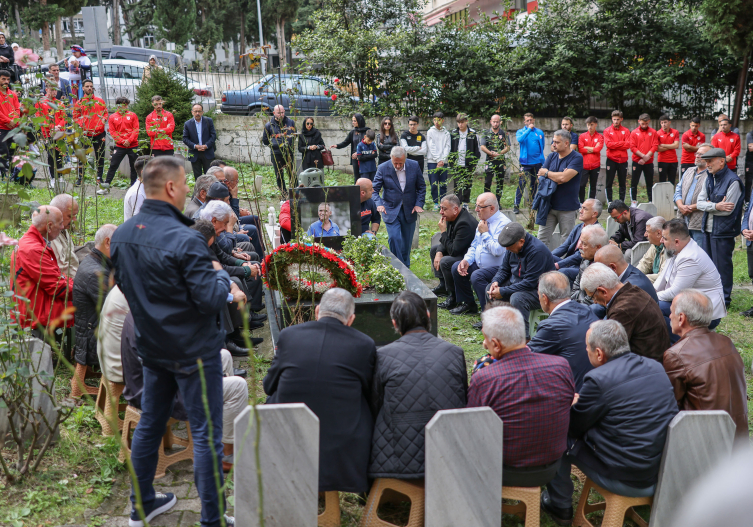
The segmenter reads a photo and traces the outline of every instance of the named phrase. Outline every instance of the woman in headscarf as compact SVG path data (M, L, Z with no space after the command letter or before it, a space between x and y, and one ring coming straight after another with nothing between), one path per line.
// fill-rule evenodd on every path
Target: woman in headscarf
M152 68L161 68L158 63L156 55L152 54L149 58L148 65L144 68L142 78L142 82L143 82L150 78Z
M16 82L14 68L13 68L15 59L14 56L14 52L11 46L6 43L6 38L4 34L0 32L0 69L5 69L11 72L12 75L11 82Z
M302 156L301 171L311 168L323 169L323 161L321 151L326 148L320 132L314 125L314 121L313 117L307 117L304 121L303 130L298 140L298 149Z
M82 47L76 45L70 46L74 54L67 61L69 76L69 80L71 84L71 91L79 100L83 95L82 81L92 77L91 72L92 66L90 60Z
M365 119L361 113L355 113L352 117L352 122L353 128L348 134L344 141L336 145L331 146L332 149L340 149L345 147L350 144L351 150L351 162L353 169L354 177L354 181L356 181L360 178L359 163L357 156L357 145L363 140L365 133L369 128L366 126Z

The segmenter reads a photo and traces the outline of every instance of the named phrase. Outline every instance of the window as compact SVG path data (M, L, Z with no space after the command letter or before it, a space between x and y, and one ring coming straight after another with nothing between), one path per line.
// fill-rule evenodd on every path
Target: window
M136 79L141 80L144 73L144 69L139 67L131 66L123 66L123 78L128 79Z
M127 52L117 51L117 58L128 60L133 60L142 62L146 62L148 57L144 53L131 52Z
M321 83L313 79L301 79L300 85L301 87L301 93L305 95L311 95L318 96L323 95L324 88Z

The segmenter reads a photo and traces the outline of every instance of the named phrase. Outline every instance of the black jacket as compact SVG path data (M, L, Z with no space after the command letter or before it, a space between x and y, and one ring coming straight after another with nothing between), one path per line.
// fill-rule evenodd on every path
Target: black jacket
M17 82L18 80L14 66L15 64L15 55L11 45L6 42L4 46L0 47L0 55L9 59L9 62L3 63L0 69L5 69L9 71L12 75L11 82Z
M76 309L74 321L76 331L75 360L80 364L94 366L98 365L96 328L98 327L101 308L110 289L110 280L114 270L112 260L95 248L82 260L74 280L72 295L73 305Z
M230 290L230 280L227 272L214 270L207 248L207 242L200 233L189 228L194 222L187 218L175 207L163 201L146 199L139 213L121 225L113 234L111 256L115 271L115 280L126 298L134 317L139 356L147 363L173 368L177 366L195 366L197 359L215 357L224 344L224 334L220 316Z
M479 137L475 131L469 127L466 139L465 167L474 172L481 156ZM451 167L457 166L457 155L460 138L460 132L458 127L450 132L451 142L451 152L456 154L449 157L449 163Z
M376 348L373 340L357 330L343 324L335 318L323 317L319 320L287 327L280 334L276 355L263 382L264 391L268 396L267 403L305 403L320 419L319 475L319 491L366 492L369 488L367 473L374 421L370 408L371 385L376 359Z
M320 132L316 128L312 128L311 134L306 130L298 137L298 150L302 155L301 170L305 170L309 168L317 168L321 170L324 168L321 150L327 149L325 145ZM311 146L317 146L317 150L311 150L307 148Z
M640 241L646 241L646 222L654 216L636 207L630 207L630 221L620 224L616 233L610 238L618 243L623 251L632 247Z
M287 116L283 118L282 123L273 116L265 126L262 138L262 144L271 148L273 153L280 154L284 151L292 152L293 147L293 143L295 139L295 122Z
M447 223L447 229L440 237L440 250L444 256L461 257L465 255L474 239L478 221L465 209L461 207L461 211L454 221Z
M244 261L234 257L223 250L215 238L215 242L210 246L210 250L216 260L221 264L228 275L242 279L248 278L250 275L250 268L241 266L244 262Z
M369 478L424 478L425 463L424 446L425 439L424 428L438 410L466 408L468 380L464 354L462 349L419 329L407 333L398 340L379 349L372 388L373 414L377 415L373 438L369 471Z
M357 146L363 139L367 130L370 130L366 125L365 119L360 114L355 116L359 127L351 129L345 139L345 140L335 145L338 150L350 145L350 155L354 154L357 150ZM351 164L357 166L358 160L351 159Z
M400 141L396 134L393 136L390 135L386 136L382 136L382 134L377 134L377 147L379 155L378 160L379 164L390 161L390 156L392 148L399 145Z
M672 385L662 365L654 360L628 352L587 373L576 404L571 409L569 432L571 437L582 440L578 448L587 448L594 457L607 468L609 476L638 488L648 487L657 481L668 425L679 411Z
M539 278L545 272L555 270L553 257L547 246L529 233L526 232L524 246L518 254L506 250L497 272L492 281L497 283L500 287L500 291L503 296L508 296L519 291L537 291ZM509 280L509 285L503 285Z

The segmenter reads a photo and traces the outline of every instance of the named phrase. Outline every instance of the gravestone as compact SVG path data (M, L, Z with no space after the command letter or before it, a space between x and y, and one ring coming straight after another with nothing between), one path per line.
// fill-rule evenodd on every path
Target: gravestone
M681 411L669 424L667 438L661 463L658 482L651 511L650 523L651 527L667 527L671 525L683 498L694 484L719 464L730 457L736 428L734 423L726 411Z
M597 180L596 190L596 194L595 198L599 200L603 205L604 210L607 208L606 187L606 172L600 168L599 174Z
M641 203L636 207L648 213L652 216L657 216L657 208L655 204L650 202L646 203Z
M650 248L650 242L646 241L642 241L633 246L631 254L631 261L627 262L635 266L636 266Z
M263 507L266 527L314 526L317 522L318 504L319 442L319 419L304 403L259 405L256 410L261 423L259 446L263 492ZM255 527L259 525L259 499L256 458L254 443L256 439L256 419L253 413L253 407L249 406L235 418L234 430L235 438L235 464L234 487L236 525L240 527Z
M518 222L516 215L513 210L509 209L505 210L500 209L500 213L505 216L512 222Z
M617 231L619 227L619 223L614 220L611 216L609 216L606 221L606 228L607 236L611 238Z
M415 227L412 240L411 247L412 250L418 249L419 245L420 218L420 214L416 214L416 218Z
M675 186L668 182L663 183L657 183L652 186L653 192L652 203L656 205L657 211L656 215L661 216L667 220L672 219L675 215L673 199Z
M18 194L10 193L11 194L5 193L0 194L0 222L7 222L7 227L16 226L21 225L21 221L22 211L19 207L20 201Z
M425 525L433 527L453 527L464 525L479 527L497 527L501 525L502 459L503 423L495 412L488 407L478 408L444 410L437 412L425 428L426 469L425 474Z

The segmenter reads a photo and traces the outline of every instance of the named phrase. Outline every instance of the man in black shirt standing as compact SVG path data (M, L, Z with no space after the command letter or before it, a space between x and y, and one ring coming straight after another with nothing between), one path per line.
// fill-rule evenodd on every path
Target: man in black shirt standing
M491 128L483 133L479 139L480 150L487 154L484 188L484 192L491 192L491 187L494 176L498 177L495 194L499 202L501 198L506 168L504 155L510 150L508 136L501 124L501 117L496 114L491 117L490 122Z
M424 169L424 157L428 151L426 141L426 135L419 132L418 127L419 119L416 115L409 118L409 130L401 133L400 144L405 149L408 154L408 159L418 162L422 176Z
M359 178L356 183L360 188L360 198L361 204L360 208L361 226L361 235L368 233L376 236L381 220L381 216L377 209L376 205L371 197L373 193L373 184L371 180L367 178Z

